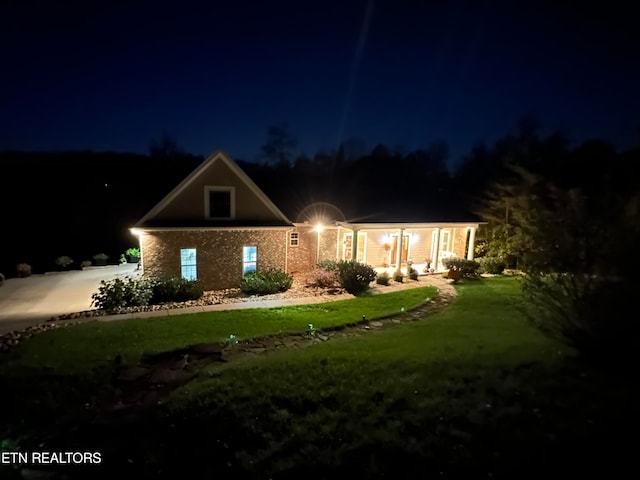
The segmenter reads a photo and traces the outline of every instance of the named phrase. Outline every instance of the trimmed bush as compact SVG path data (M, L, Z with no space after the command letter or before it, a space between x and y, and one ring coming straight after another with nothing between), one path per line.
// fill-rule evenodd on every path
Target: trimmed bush
M108 312L115 312L122 308L144 306L168 302L183 302L200 298L204 290L198 281L192 281L179 278L162 278L140 279L125 277L125 280L117 278L108 282L102 281L97 292L92 295L92 305Z
M331 270L327 270L318 268L313 271L310 275L308 282L308 286L323 288L329 288L336 287L339 282L337 271Z
M412 280L418 281L418 272L416 269L412 268L410 268L409 277Z
M376 278L376 283L380 285L389 285L390 279L390 275L386 272L381 272Z
M31 265L26 263L20 263L16 265L16 271L17 277L22 278L31 276L32 270Z
M60 267L62 268L66 268L73 264L73 260L70 256L62 255L64 256L60 256L55 259L55 264Z
M480 266L479 269L479 273L498 274L502 274L504 270L506 265L504 261L498 257L490 256L487 256L476 259Z
M263 295L284 292L290 288L293 280L292 276L278 269L269 269L264 271L248 273L243 279L240 288L243 293L251 295Z
M339 263L338 261L330 260L321 260L316 266L317 269L332 272L336 272L336 274L339 270Z
M476 275L480 266L478 262L457 257L448 257L441 260L445 268L451 271L459 272L460 276L463 278L468 277L472 277Z
M154 278L149 281L152 290L152 294L149 303L156 304L170 302L183 302L200 298L203 294L203 288L201 283L196 280L187 280L182 278L172 277L166 278Z
M393 277L394 281L401 283L403 282L404 276L401 270L396 270Z
M125 280L117 278L108 282L102 280L98 291L92 294L92 305L99 309L109 312L115 312L122 308L148 305L153 292L151 282L143 280L126 277Z
M349 293L356 295L365 291L369 288L369 284L376 279L376 272L372 266L355 261L337 261L338 271L338 276L342 287Z
M86 261L82 261L80 265L81 268L85 268L91 266L92 264L93 263L89 260L84 260Z

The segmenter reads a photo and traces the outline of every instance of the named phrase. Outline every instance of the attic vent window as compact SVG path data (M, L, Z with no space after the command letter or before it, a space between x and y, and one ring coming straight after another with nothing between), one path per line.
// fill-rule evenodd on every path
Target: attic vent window
M229 220L235 218L235 191L234 187L205 187L205 218L214 220L219 219Z

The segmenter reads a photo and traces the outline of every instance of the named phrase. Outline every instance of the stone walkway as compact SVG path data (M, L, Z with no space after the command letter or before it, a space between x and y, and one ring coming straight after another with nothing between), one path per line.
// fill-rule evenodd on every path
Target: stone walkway
M112 381L112 395L99 401L95 406L99 412L95 421L99 423L112 423L115 415L117 421L127 421L135 418L144 411L167 401L171 391L188 382L205 366L218 362L233 362L243 357L261 355L280 350L302 348L329 341L335 338L356 337L390 326L402 324L425 318L443 309L453 301L457 293L454 287L441 279L430 282L438 284L438 291L436 295L415 309L372 320L364 318L353 324L294 334L281 334L241 341L235 344L199 344L153 356L144 356L137 365L130 367L120 366L117 358ZM413 288L427 286L427 282L415 282L395 289Z

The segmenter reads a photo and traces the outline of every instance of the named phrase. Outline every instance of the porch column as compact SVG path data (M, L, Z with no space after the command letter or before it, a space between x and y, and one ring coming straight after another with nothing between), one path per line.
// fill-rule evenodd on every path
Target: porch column
M400 229L399 231L397 244L396 259L396 270L401 270L402 255L403 243L404 229Z
M352 240L352 252L351 259L357 261L357 255L358 235L358 230L353 229Z
M436 228L434 229L435 233L435 244L433 260L433 267L435 272L439 271L438 270L438 266L440 253L440 228Z
M469 227L469 243L467 255L467 260L473 260L474 256L475 237L476 229L475 227Z

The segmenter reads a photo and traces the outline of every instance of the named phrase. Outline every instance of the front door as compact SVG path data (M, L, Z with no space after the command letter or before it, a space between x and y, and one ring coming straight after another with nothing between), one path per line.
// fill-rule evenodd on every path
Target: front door
M391 251L390 254L389 265L394 265L398 268L402 267L397 265L396 264L398 248L398 240L399 236L395 235L393 238ZM403 237L401 259L401 263L406 263L408 258L409 240L409 236L405 235Z
M437 255L438 261L437 265L432 265L436 270L437 272L444 271L445 268L442 262L443 258L451 256L450 248L451 234L450 230L439 230L439 242L437 236L438 235L437 231L433 231L432 244L432 248L431 257L435 259ZM439 250L436 253L436 244Z

